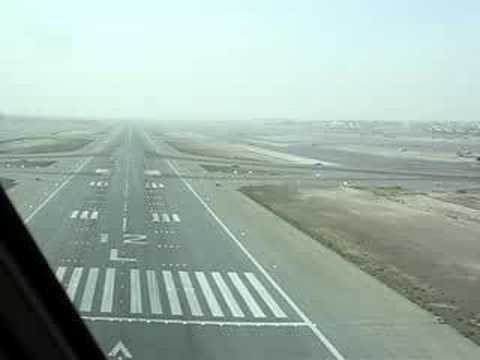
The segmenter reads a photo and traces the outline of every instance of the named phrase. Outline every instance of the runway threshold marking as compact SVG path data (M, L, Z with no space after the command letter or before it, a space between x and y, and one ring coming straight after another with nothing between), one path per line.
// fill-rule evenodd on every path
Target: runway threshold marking
M180 279L182 283L189 307L193 316L203 316L203 313L201 309L200 305L190 278L188 273L184 271L179 272Z
M213 291L208 282L206 276L203 272L195 272L196 277L199 283L206 300L212 316L217 317L223 317L224 315L222 310L217 300L214 295Z
M87 280L80 307L80 311L91 311L97 282L99 272L99 268L91 268L88 275Z
M100 312L112 312L113 305L113 301L115 282L115 268L108 268L106 271L103 293Z
M173 279L172 273L169 271L162 271L166 288L167 294L167 299L168 297L171 313L173 315L182 315L182 311L179 300L178 295Z
M241 280L237 273L229 272L228 274L232 282L236 288L247 305L252 314L256 318L264 318L267 317L253 297L248 289Z
M220 291L222 296L234 317L244 317L245 315L236 301L230 289L219 272L212 272L212 276Z
M224 326L247 327L309 327L311 323L301 322L268 322L242 321L244 322L236 321L223 321L201 320L191 320L169 319L147 318L132 317L96 316L85 315L81 317L86 320L97 321L122 322L130 322L149 323L172 324L190 325L215 326Z
M166 162L172 170L192 193L225 232L229 236L256 268L280 294L283 298L308 327L328 351L334 356L336 360L346 360L339 351L309 318L280 286L248 250L229 228L224 223L182 175L168 158ZM147 137L152 144L157 148L156 144L148 137Z

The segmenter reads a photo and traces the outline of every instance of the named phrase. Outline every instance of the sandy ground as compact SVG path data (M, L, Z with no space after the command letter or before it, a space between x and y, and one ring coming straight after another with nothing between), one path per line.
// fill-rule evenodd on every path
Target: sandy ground
M241 190L250 197L362 268L454 327L473 340L480 344L480 240L480 192L465 192L434 194L414 194L406 192L401 188L361 189L346 188L324 189L264 185L245 187Z
M32 153L72 151L77 150L92 142L93 139L85 138L59 137L23 137L25 138L20 138L8 140L4 140L0 142L0 153L11 154L28 154Z

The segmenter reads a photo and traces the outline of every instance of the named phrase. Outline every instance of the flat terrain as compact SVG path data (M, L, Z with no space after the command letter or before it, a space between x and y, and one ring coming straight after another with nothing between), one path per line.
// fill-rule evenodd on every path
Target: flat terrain
M45 255L57 277L107 356L118 346L128 349L116 357L139 359L337 359L480 359L480 348L436 315L434 309L463 306L446 297L426 310L400 288L384 286L387 279L369 275L353 255L364 250L372 261L386 261L385 269L394 269L402 280L406 271L394 261L410 261L414 269L434 274L427 266L439 217L448 219L438 229L471 237L461 240L465 251L458 252L448 239L439 242L436 251L451 251L461 262L471 259L476 250L473 206L464 211L460 196L467 193L469 205L475 203L472 189L479 184L472 161L417 163L405 159L397 162L366 154L343 157L342 153L293 151L292 146L306 146L317 135L317 142L334 136L315 129L289 125L288 137L282 138L282 151L275 145L286 127L281 124L254 125L196 124L171 124L160 122L148 124L68 122L57 129L47 120L42 128L37 121L30 129L25 118L22 123L13 121L10 130L2 127L1 140L33 136L48 137L54 131L60 141L73 135L93 140L74 151L53 151L41 154L0 154L0 176L16 182L7 192ZM334 239L345 251L318 240L317 233L298 230L302 227L276 210L286 221L238 190L244 188L268 200L305 216L320 234L340 234ZM413 258L411 250L423 243L422 259ZM424 214L425 225L408 215L413 211ZM408 222L409 229L397 225L396 213ZM433 192L432 188L443 188L445 198ZM412 249L404 249L398 242L412 243ZM386 257L390 248L398 252L396 256ZM429 212L430 200L435 203L435 211ZM423 230L424 238L411 234ZM380 237L377 226L385 231ZM39 160L49 163L32 165Z
M480 268L478 261L480 250L480 211L476 209L480 203L480 194L476 192L458 193L454 199L455 203L449 203L450 196L407 193L398 188L358 189L345 187L334 189L297 188L282 186L251 186L242 188L242 192L322 243L356 264L388 285L402 293L412 301L435 314L475 341L480 342L480 307L477 300L480 295Z

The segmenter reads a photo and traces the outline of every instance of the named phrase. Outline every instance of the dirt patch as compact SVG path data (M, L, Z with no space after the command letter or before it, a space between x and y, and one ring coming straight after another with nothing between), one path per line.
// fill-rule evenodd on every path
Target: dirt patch
M245 150L238 149L233 146L226 144L213 144L188 140L181 140L173 141L169 140L167 144L179 151L188 154L198 156L210 157L220 159L226 159L230 160L235 159L242 160L257 161L260 159L253 154L250 156L245 156Z
M51 160L28 160L22 159L20 160L16 160L0 162L0 167L12 168L36 168L43 167L41 168L47 167L55 163L57 161Z
M11 139L0 141L0 153L17 154L45 153L54 152L65 152L78 150L93 141L93 139L88 138L68 137L20 137L22 138Z
M200 164L200 166L209 172L230 174L239 175L249 175L253 174L258 175L277 175L280 173L267 170L259 169L254 170L244 167L237 165L218 165L204 164Z
M241 191L249 197L350 261L427 310L438 316L439 320L446 322L480 345L480 261L480 224L472 219L480 211L432 198L427 194L408 194L402 188L386 189L363 189L341 188L326 190L285 186L264 185L243 187ZM456 217L449 216L453 212L461 215Z

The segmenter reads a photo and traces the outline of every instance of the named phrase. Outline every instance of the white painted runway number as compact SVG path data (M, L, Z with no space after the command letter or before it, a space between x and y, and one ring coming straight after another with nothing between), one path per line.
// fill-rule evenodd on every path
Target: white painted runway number
M126 233L124 234L123 235L123 242L126 243L138 245L146 245L147 243L146 239L146 235L140 234L134 234Z

